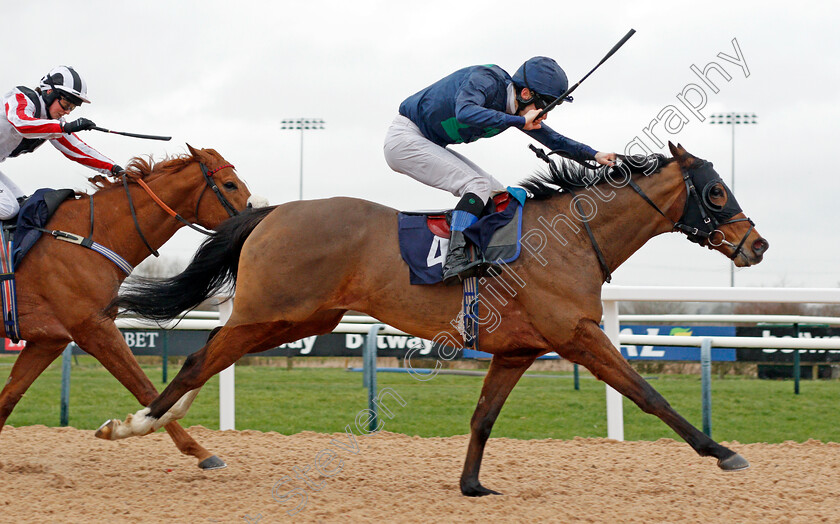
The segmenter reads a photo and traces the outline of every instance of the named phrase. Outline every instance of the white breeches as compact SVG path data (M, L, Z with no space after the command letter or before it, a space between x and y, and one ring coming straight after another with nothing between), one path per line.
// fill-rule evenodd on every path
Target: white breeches
M18 213L19 209L17 198L25 195L23 191L10 179L0 171L0 220L6 220L12 218Z
M488 173L460 154L436 144L427 139L413 121L399 114L392 123L386 135L384 147L386 162L395 171L409 176L429 186L445 190L458 197L470 192L476 194L486 203L492 193L505 190L505 186Z

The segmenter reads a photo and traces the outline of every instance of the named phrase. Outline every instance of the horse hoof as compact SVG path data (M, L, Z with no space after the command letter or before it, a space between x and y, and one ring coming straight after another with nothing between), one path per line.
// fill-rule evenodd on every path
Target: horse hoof
M113 433L113 428L115 423L115 419L109 419L102 424L95 432L95 437L106 440L111 440L111 436Z
M199 463L198 468L205 470L212 470L225 468L227 466L225 462L221 459L214 455L205 459Z
M718 461L718 465L722 470L729 471L734 471L746 469L750 467L749 462L740 455L736 453L729 457Z
M480 484L474 484L476 485L465 486L461 486L461 490L463 495L473 497L478 497L490 495L502 495L499 492L485 488Z

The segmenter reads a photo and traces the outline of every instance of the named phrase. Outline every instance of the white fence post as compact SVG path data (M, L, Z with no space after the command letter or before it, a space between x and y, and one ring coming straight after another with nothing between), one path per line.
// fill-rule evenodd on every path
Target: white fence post
M624 433L622 395L608 385L606 385L606 398L607 420L608 438L620 441L624 441ZM615 347L616 351L620 351L620 327L618 315L618 300L604 300L604 327L605 333Z
M231 364L230 366L219 373L219 403L220 407L219 426L220 430L235 430L235 364ZM220 324L224 325L230 317L233 307L233 298L219 304L219 316Z

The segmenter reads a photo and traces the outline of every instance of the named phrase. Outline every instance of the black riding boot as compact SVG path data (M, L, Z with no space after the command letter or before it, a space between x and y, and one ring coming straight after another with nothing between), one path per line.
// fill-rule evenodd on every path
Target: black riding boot
M484 206L483 200L473 193L465 193L452 213L451 224L451 236L447 256L443 268L443 281L447 284L456 283L463 279L477 274L482 260L474 260L482 257L470 256L476 251L464 235L464 230L476 222L481 214Z
M443 282L448 285L460 283L463 279L476 275L480 267L481 260L474 260L471 256L471 252L474 252L472 245L465 237L463 231L452 231L449 244L449 248L443 268Z

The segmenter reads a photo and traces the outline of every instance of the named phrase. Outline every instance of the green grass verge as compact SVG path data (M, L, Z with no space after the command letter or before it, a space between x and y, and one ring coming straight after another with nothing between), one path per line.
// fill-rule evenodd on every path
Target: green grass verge
M348 425L355 426L356 415L368 405L361 374L334 369L294 369L260 366L237 366L236 371L236 428L293 434L301 431L340 432ZM793 381L770 381L734 377L712 379L712 433L716 440L754 442L804 441L810 438L840 443L840 427L833 409L840 394L840 381L802 381L800 395L793 395ZM492 436L524 439L590 437L606 437L605 385L583 372L578 392L567 374L564 378L523 378L513 391L494 428ZM390 398L386 403L394 418L383 417L385 430L424 437L445 436L469 433L469 422L480 392L483 377L439 375L423 383L406 374L381 373L377 376L380 389L390 387L405 401L405 407ZM79 357L79 365L73 365L71 383L70 426L82 429L94 429L107 418L122 418L140 408L137 402L112 376L90 357ZM59 359L35 382L10 417L7 424L18 426L37 424L58 426L61 370ZM650 382L686 419L701 427L701 384L699 376L660 375ZM624 403L625 439L630 440L651 440L678 437L658 419L644 413L625 398ZM182 425L199 425L218 429L218 377L207 382ZM0 378L4 383L15 357L0 357ZM161 390L161 366L142 366ZM170 368L170 378L178 370Z

